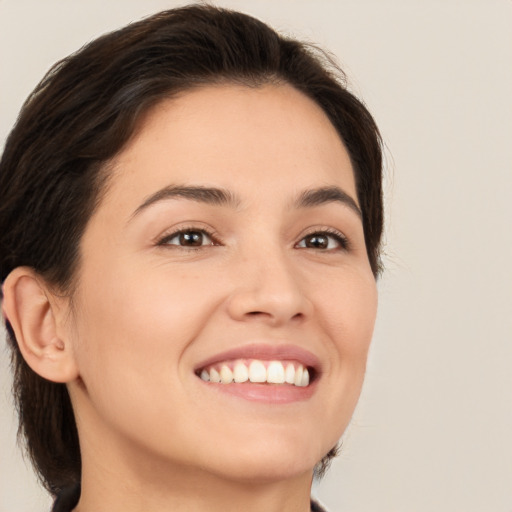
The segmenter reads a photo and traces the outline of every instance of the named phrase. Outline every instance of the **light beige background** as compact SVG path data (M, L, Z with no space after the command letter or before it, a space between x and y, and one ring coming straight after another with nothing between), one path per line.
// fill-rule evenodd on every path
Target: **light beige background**
M386 272L380 283L380 312L363 395L344 442L342 454L316 492L333 512L512 512L512 2L508 0L259 0L226 0L218 2L256 15L284 31L319 43L334 52L351 78L354 90L365 99L381 128L388 147ZM98 35L178 2L159 0L0 0L0 145L4 140L23 100L52 63ZM40 491L15 446L15 426L9 393L10 377L3 343L0 358L0 512L39 512L48 510L49 500Z

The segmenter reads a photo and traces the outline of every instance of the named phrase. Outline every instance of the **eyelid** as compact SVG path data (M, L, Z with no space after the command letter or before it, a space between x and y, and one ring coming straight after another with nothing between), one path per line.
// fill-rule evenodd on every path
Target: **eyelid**
M185 249L198 249L218 245L222 245L220 238L214 229L201 223L191 223L170 228L160 235L155 240L155 245L163 247L167 246L182 247ZM339 250L346 251L350 250L350 241L344 233L337 229L331 227L320 226L310 228L301 234L299 240L293 247L312 249L305 247L297 247L306 237L314 235L324 235L335 239L340 247L328 249L318 249L319 251L328 252ZM181 246L177 244L169 244L168 241L181 234L192 231L204 233L211 241L211 243L199 246Z
M155 245L163 247L168 246L182 247L185 249L198 249L202 247L207 247L216 245L220 245L220 241L215 230L201 224L191 224L189 225L182 225L178 227L174 227L167 230L156 238ZM196 247L192 246L188 247L175 244L169 244L166 242L183 233L190 232L195 232L193 231L203 233L208 236L212 243Z
M329 236L336 239L339 245L338 249L318 249L318 251L328 252L338 250L346 251L350 250L350 242L346 235L342 232L334 228L330 227L314 227L316 228L311 228L301 235L300 239L295 246L297 247L299 243L303 242L306 237L311 236L316 234Z

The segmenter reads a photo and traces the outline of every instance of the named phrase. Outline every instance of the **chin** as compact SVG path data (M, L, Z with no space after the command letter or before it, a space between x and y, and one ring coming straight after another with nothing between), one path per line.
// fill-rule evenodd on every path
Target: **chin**
M314 463L310 460L306 460L298 454L296 458L278 459L276 457L262 458L256 461L238 460L231 465L223 465L221 477L231 480L235 480L243 483L258 484L265 484L287 480L291 480L302 477L312 478L315 466L318 461Z
M301 477L312 478L315 467L336 442L335 440L329 447L321 446L310 439L299 439L289 436L285 438L276 435L265 439L261 438L258 442L246 442L241 446L232 445L227 456L222 458L222 463L217 470L225 477L236 480L254 483L265 483L293 479Z

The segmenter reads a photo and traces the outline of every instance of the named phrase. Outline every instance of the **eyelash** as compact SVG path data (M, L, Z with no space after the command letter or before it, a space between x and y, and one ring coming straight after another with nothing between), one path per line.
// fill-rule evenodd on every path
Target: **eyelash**
M157 242L157 246L171 246L180 247L189 250L199 250L205 247L221 245L215 233L204 228L199 228L194 226L186 227L165 235ZM299 247L299 245L309 237L317 236L321 237L324 236L328 238L334 239L338 247L334 248L328 248L324 249L318 248L316 250L323 251L332 251L337 250L348 251L350 247L348 239L340 232L336 230L323 228L311 231L310 233L305 234L295 246L301 249L310 249L315 250L313 247ZM196 246L191 246L176 244L169 244L171 240L182 235L196 233L198 233L210 239L211 243L204 244Z
M184 249L191 250L198 250L205 247L211 246L220 245L220 244L214 232L211 231L204 228L199 228L195 226L191 226L182 228L169 234L164 235L157 243L158 246L171 246L180 247ZM195 246L191 245L191 246L175 244L171 244L169 243L172 239L188 233L199 233L203 236L206 235L212 242L204 245Z
M318 250L327 252L337 250L347 251L351 248L348 239L340 232L331 228L324 228L322 229L316 229L304 235L299 242L299 243L303 242L306 238L316 236L325 236L334 239L339 246L335 248L319 249ZM306 249L313 249L315 248L299 247Z

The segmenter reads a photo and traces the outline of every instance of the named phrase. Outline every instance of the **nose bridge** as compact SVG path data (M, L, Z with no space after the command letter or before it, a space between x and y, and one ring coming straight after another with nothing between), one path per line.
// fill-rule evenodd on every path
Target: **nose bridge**
M294 318L300 318L305 316L309 313L310 307L302 283L299 269L294 265L288 249L281 244L267 240L262 244L260 239L258 244L254 243L240 258L235 286L230 302L230 314L237 319L258 318L263 319L274 324L285 322Z

